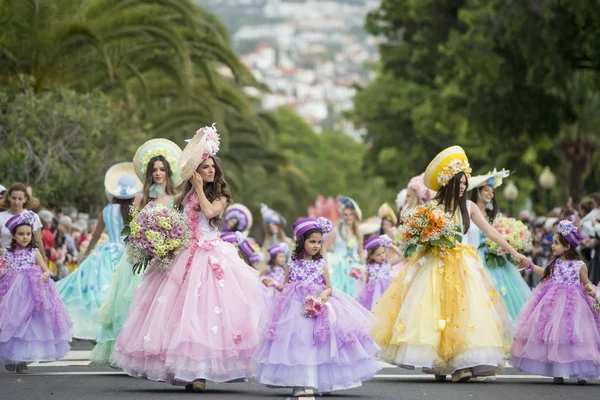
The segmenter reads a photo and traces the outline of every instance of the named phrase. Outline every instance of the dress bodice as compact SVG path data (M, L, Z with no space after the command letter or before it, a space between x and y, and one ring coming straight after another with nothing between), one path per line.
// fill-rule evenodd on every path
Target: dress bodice
M210 225L209 220L202 212L199 212L198 227L198 233L201 233L204 240L208 240L215 239L219 237L219 229L215 228Z
M109 242L114 244L123 243L121 237L121 233L123 229L124 225L123 218L121 214L121 206L118 204L109 204L103 208L103 217L107 234L109 238Z
M324 259L314 260L302 260L304 259L296 260L291 259L288 261L289 271L289 283L299 283L325 285L325 282L323 272L325 261Z
M358 239L355 237L349 237L345 239L342 231L346 229L345 225L341 224L338 227L333 245L333 249L334 253L339 255L352 257L354 258L358 258Z
M579 274L581 267L584 265L582 261L563 261L562 259L558 259L555 264L552 276L552 281L559 284L567 285L580 284Z
M391 276L391 265L387 262L380 264L374 263L370 263L366 264L366 269L369 277L369 281L385 279L389 279Z
M5 259L7 260L9 265L8 270L19 270L33 268L38 268L35 258L36 258L37 249L33 248L24 249L12 251L6 251L4 255Z
M283 267L274 266L271 268L271 272L267 276L272 279L277 283L279 284L284 283L285 275L285 271Z

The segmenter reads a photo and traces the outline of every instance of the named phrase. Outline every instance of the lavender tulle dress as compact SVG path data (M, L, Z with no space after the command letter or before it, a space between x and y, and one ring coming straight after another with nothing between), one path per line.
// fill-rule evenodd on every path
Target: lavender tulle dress
M42 272L35 260L37 249L28 249L8 251L3 256L8 262L8 269L0 275L0 363L8 364L35 361L52 361L64 357L70 349L69 343L72 338L72 324L65 306L59 296L53 281L42 282Z
M580 261L563 261L559 259L555 264L552 277L539 284L523 307L518 317L516 331L511 351L511 362L513 366L523 371L539 375L555 377L592 378L600 376L600 315L592 309L593 300L586 292L579 279L579 271L585 264Z
M315 318L305 317L302 312L304 299L309 295L319 295L326 287L323 274L325 260L289 260L289 283L275 299L263 317L259 344L253 357L257 363L256 380L261 383L280 387L312 387L321 392L328 392L356 387L374 376L381 368L376 360L375 355L379 349L369 334L377 321L370 313L353 299L341 291L334 289L326 304L326 311Z
M381 264L371 263L366 264L366 272L369 278L367 284L358 297L358 302L364 307L369 310L372 310L383 294L388 288L392 282L392 267L387 261Z

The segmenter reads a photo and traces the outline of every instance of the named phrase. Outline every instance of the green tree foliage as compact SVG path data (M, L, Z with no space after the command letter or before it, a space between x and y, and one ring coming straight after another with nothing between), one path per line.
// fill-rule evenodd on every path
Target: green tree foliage
M579 120L590 114L589 110L584 112L576 99L593 97L598 90L598 80L600 23L594 2L474 0L411 1L407 0L383 0L379 8L368 15L366 26L370 33L386 37L381 49L381 63L378 79L356 96L356 119L368 129L367 140L372 143L368 158L377 161L373 170L383 174L389 186L401 186L410 175L420 172L435 153L447 145L457 143L465 147L477 172L484 172L494 167L506 167L515 171L526 194L535 189L537 177L544 165L550 165L560 174L559 179L571 179L570 194L577 198L581 195L584 180L592 168L597 150L594 139L600 127L596 121L591 121L577 135L565 132L580 125ZM585 71L593 71L586 87L574 84ZM566 147L563 137L574 138L576 145ZM554 194L566 196L565 184ZM397 164L389 163L390 157L397 157ZM566 151L570 147L579 151Z

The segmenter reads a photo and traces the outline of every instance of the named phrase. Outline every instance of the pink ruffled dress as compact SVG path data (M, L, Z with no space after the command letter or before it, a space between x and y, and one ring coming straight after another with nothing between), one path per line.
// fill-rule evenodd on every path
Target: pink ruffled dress
M198 211L198 199L194 192L185 208L188 222L195 238L193 245L175 257L167 273L150 267L140 283L133 297L127 320L116 342L113 355L114 363L131 376L181 385L200 379L223 382L245 378L252 375L254 367L251 357L258 343L258 323L264 304L262 297L262 285L258 277L258 272L244 263L233 245L220 239L217 228L210 226L208 219Z
M52 361L64 357L70 349L69 343L72 339L72 323L65 306L60 297L52 280L43 283L41 269L35 261L37 249L24 249L6 252L4 257L9 267L0 274L0 363L8 364L33 361Z
M579 273L584 264L580 261L563 261L559 259L554 266L553 276L541 282L535 289L523 307L517 319L517 327L511 351L511 362L513 366L523 371L535 374L554 377L589 378L600 377L600 315L592 309L593 301L580 282Z
M303 315L304 299L310 295L318 296L326 287L323 274L325 259L315 261L289 260L289 283L275 299L264 316L261 332L261 340L254 357L258 365L255 379L261 383L281 387L312 387L321 392L328 392L356 387L374 376L381 368L374 355L380 350L369 334L377 321L369 312L348 295L335 289L327 301L325 310L318 317L312 318Z

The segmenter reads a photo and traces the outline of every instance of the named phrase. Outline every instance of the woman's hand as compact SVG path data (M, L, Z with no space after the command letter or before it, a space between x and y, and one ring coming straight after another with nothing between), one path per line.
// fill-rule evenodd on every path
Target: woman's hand
M523 255L519 254L520 257L518 259L520 266L526 269L529 269L531 265L531 260L529 260L529 258Z
M203 190L203 180L201 176L198 172L194 172L194 173L191 178L191 181L192 185L196 190L198 193L202 188Z

